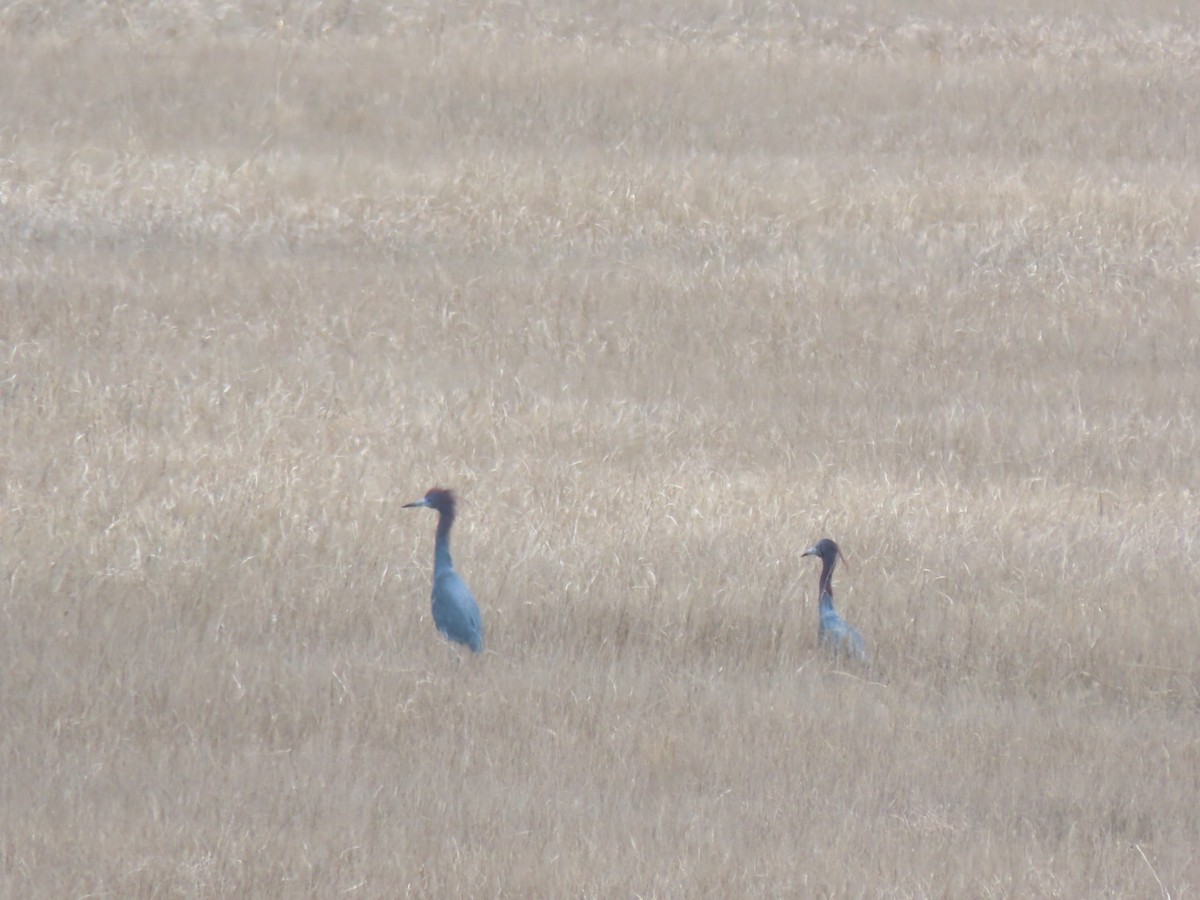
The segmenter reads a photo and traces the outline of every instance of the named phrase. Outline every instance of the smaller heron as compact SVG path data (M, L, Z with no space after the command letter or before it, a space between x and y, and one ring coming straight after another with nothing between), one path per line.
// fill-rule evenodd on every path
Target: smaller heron
M845 560L837 544L832 539L824 538L803 552L802 556L815 556L820 558L823 564L819 579L820 617L818 634L820 643L832 649L835 656L845 653L850 657L859 660L870 661L862 635L839 615L834 607L832 587L832 574L838 558Z
M466 583L455 570L451 559L449 537L456 513L456 498L452 490L435 487L429 490L423 499L405 504L403 508L426 507L436 510L439 516L435 539L435 554L432 590L432 615L438 632L448 640L466 645L474 653L483 651L483 627L479 607Z

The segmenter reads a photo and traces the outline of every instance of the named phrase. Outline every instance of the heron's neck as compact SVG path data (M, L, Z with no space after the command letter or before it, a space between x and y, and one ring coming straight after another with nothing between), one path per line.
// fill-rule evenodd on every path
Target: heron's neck
M825 613L834 611L834 603L832 594L828 589L823 589L820 594L820 612Z
M832 602L832 576L835 562L831 560L823 560L823 566L819 581L819 590L822 603L825 602L826 595L830 596L830 602Z
M439 518L435 540L435 553L434 568L436 573L453 569L450 551L450 532L454 519L454 512L439 511Z

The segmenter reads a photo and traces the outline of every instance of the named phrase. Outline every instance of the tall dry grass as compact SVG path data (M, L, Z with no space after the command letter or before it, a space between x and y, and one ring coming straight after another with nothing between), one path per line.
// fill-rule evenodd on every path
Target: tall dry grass
M1197 27L1178 5L927 3L892 6L657 4L10 4L0 11L0 653L1 890L5 896L1078 896L1189 897L1200 883L1200 609L1197 605L1198 353ZM398 509L437 481L464 494L455 558L483 604L490 651L461 661L435 636L427 607L433 517ZM815 565L798 554L828 533L852 561L837 577L839 607L872 643L873 669L839 668L816 648Z

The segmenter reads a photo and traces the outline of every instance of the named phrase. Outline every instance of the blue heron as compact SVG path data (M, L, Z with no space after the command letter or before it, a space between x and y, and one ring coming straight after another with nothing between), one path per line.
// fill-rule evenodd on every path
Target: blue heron
M450 554L449 537L456 513L456 499L452 490L435 487L429 490L423 499L405 504L403 508L426 507L436 510L439 514L435 543L435 553L432 592L432 615L438 632L447 639L468 646L475 654L483 650L483 627L479 607L466 583L454 569Z
M838 614L834 607L832 587L832 574L838 558L845 560L837 544L832 539L824 538L806 550L802 555L819 557L823 564L819 579L820 617L818 634L820 643L832 649L835 656L845 653L852 658L865 661L870 660L863 637Z

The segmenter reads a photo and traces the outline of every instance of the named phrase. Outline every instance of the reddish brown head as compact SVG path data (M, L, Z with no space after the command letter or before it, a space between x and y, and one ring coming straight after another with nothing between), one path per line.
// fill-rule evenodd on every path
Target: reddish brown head
M848 565L837 544L832 539L824 538L803 552L802 556L818 556L823 562L825 567L832 569L838 559Z
M456 510L456 497L452 490L435 486L429 490L422 499L405 504L403 508L426 507L436 510L440 513L453 517Z
M824 538L806 550L802 556L818 556L822 561L822 568L819 578L819 588L821 592L832 594L832 573L838 559L845 560L837 544L832 539Z

